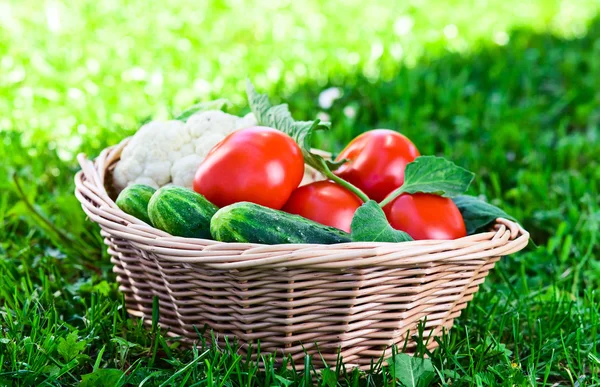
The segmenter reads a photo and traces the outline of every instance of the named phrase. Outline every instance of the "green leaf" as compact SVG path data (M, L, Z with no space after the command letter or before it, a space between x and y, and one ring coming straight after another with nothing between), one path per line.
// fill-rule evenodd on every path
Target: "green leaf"
M104 280L93 286L93 290L99 293L101 296L106 297L108 296L111 290L111 284L110 284L105 280Z
M498 355L503 355L510 359L513 353L509 348L507 348L506 344L502 343L491 337L487 337L482 345L484 352L491 356Z
M503 218L515 221L517 220L499 208L483 201L475 197L466 195L461 195L452 199L461 212L466 228L467 232L469 235L484 231L488 231L489 227L494 223L497 218Z
M285 387L291 386L293 383L293 381L288 380L281 376L276 374L273 374L274 377L280 384L281 385Z
M495 377L493 373L486 371L482 371L484 372L480 372L475 375L475 382L477 385L481 385L490 386L497 385L497 382Z
M266 94L259 94L248 79L247 84L247 94L249 105L253 113L257 120L258 124L277 129L287 134L294 139L301 149L306 164L312 167L326 177L336 182L357 195L363 201L367 201L368 197L359 189L351 184L334 175L332 171L338 168L346 162L346 160L337 161L337 162L324 159L321 155L316 154L311 151L312 135L315 131L322 130L329 130L331 125L327 122L322 122L317 119L313 121L295 121L290 112L287 104L282 104L274 106L271 104Z
M259 124L278 129L291 137L298 143L301 148L308 147L310 150L310 142L313 131L318 130L328 130L330 127L330 123L320 122L320 120L310 121L295 121L290 112L287 104L282 104L274 106L271 104L267 95L258 93L248 79L247 84L247 94L250 107L256 118Z
M452 197L466 192L474 177L473 173L465 169L442 157L430 156L420 156L406 166L404 182L402 186L403 193L415 193L419 192L436 194L446 197Z
M400 353L391 358L387 362L391 372L393 372L394 377L401 382L404 386L409 387L425 386L429 385L435 375L433 365L430 359L419 359L404 353Z
M338 379L337 375L334 371L329 368L325 368L321 370L321 375L322 381L321 385L325 387L336 387L337 385Z
M381 207L374 200L369 200L358 208L353 217L351 225L351 241L358 242L362 241L367 242L401 242L413 240L410 235L403 231L393 229L389 223Z
M227 99L218 99L212 101L202 102L194 105L184 111L174 119L186 122L189 117L199 112L207 111L212 110L219 110L226 111L226 109L232 105Z
M420 156L406 166L403 185L388 195L380 204L383 207L391 202L397 197L404 193L428 193L435 194L446 197L451 197L459 195L465 192L471 183L474 177L473 173L441 157L431 156Z
M99 369L93 372L88 374L82 375L82 382L80 383L80 387L113 387L117 386L122 385L121 379L124 374L123 371L116 369L111 369L108 368L104 369Z
M73 331L68 334L66 339L62 337L58 339L58 343L57 350L59 354L67 363L77 357L83 350L87 344L85 340L79 340L78 333L77 331Z
M467 195L461 195L452 199L459 209L462 215L468 235L488 231L497 218L503 218L517 222L516 219L499 208L493 205L483 201L475 197ZM528 242L527 248L531 249L535 249L538 247L534 241L530 238Z
M56 365L47 365L43 367L42 372L46 373L51 378L53 378L60 374L60 368Z

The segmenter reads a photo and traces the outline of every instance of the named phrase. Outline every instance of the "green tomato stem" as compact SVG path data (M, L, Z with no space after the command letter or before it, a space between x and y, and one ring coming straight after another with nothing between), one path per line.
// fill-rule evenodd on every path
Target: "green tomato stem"
M402 186L391 192L386 198L379 203L379 204L382 208L391 202L403 193L404 193L403 187Z
M370 200L368 196L357 187L350 183L339 177L329 170L329 168L324 168L323 172L326 177L333 181L352 192L364 202L366 202Z

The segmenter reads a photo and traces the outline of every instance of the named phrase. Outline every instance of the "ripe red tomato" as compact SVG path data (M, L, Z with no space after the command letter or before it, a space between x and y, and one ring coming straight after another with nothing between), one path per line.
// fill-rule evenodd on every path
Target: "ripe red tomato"
M372 199L380 202L391 192L403 184L404 180L404 172L406 165L414 160L420 153L412 142L402 134L386 129L378 129L363 133L351 141L336 159L346 159L351 160L335 171L337 175L356 186Z
M298 188L293 192L288 201L282 209L286 212L299 215L325 225L335 227L347 232L350 232L352 218L355 212L362 203L358 197L346 189L339 185L330 181L318 181Z
M440 240L450 240L466 236L466 230L463 218L458 208L451 199L432 194L417 193L415 194L402 194L389 204L383 208L389 221L393 228L407 232L415 240L433 239Z
M268 127L252 127L240 130L229 135L212 149L200 165L196 173L193 186L194 190L203 195L210 201L219 207L242 201L248 201L275 209L281 209L288 199L293 190L297 188L303 178L304 170L304 162L302 152L293 139L283 132Z

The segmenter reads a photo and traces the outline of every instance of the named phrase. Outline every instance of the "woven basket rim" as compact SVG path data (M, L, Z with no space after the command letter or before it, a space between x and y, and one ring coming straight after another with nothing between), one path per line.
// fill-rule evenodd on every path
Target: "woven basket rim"
M353 242L329 245L315 244L294 244L264 245L252 243L227 243L204 239L177 237L151 226L119 209L106 190L105 182L108 171L120 158L121 152L132 137L128 137L116 145L105 148L93 162L83 152L76 157L82 169L75 176L75 194L89 218L117 237L129 240L134 246L153 253L167 261L203 264L213 268L228 269L293 267L329 269L341 269L351 266L355 267L420 265L440 261L467 263L478 259L511 254L526 247L530 234L517 223L499 217L491 231L476 234L453 240L421 240L397 243L385 242ZM365 250L376 251L376 257L365 259Z

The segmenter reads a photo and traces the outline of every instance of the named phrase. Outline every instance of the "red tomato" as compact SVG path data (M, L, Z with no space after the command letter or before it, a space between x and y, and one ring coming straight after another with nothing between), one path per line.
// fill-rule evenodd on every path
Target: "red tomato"
M418 193L414 194L402 194L389 204L384 207L384 211L389 221L393 228L407 232L412 237L416 240L432 239L441 240L450 240L466 236L466 228L460 211L451 199L432 194Z
M378 129L363 133L350 142L340 154L337 159L346 159L351 160L335 171L337 175L356 186L372 199L380 202L391 192L403 184L404 180L404 172L406 165L414 160L420 153L412 142L402 134L386 129Z
M322 224L338 228L349 233L352 219L355 212L361 205L362 201L352 193L338 184L328 181L319 181L298 188L293 192L288 201L282 209L286 212L299 215Z
M283 132L268 127L252 127L233 132L212 149L200 165L196 173L193 186L194 190L203 195L210 201L219 207L242 201L252 202L275 209L281 209L288 199L293 190L297 188L303 178L304 170L304 162L302 152L293 139Z

